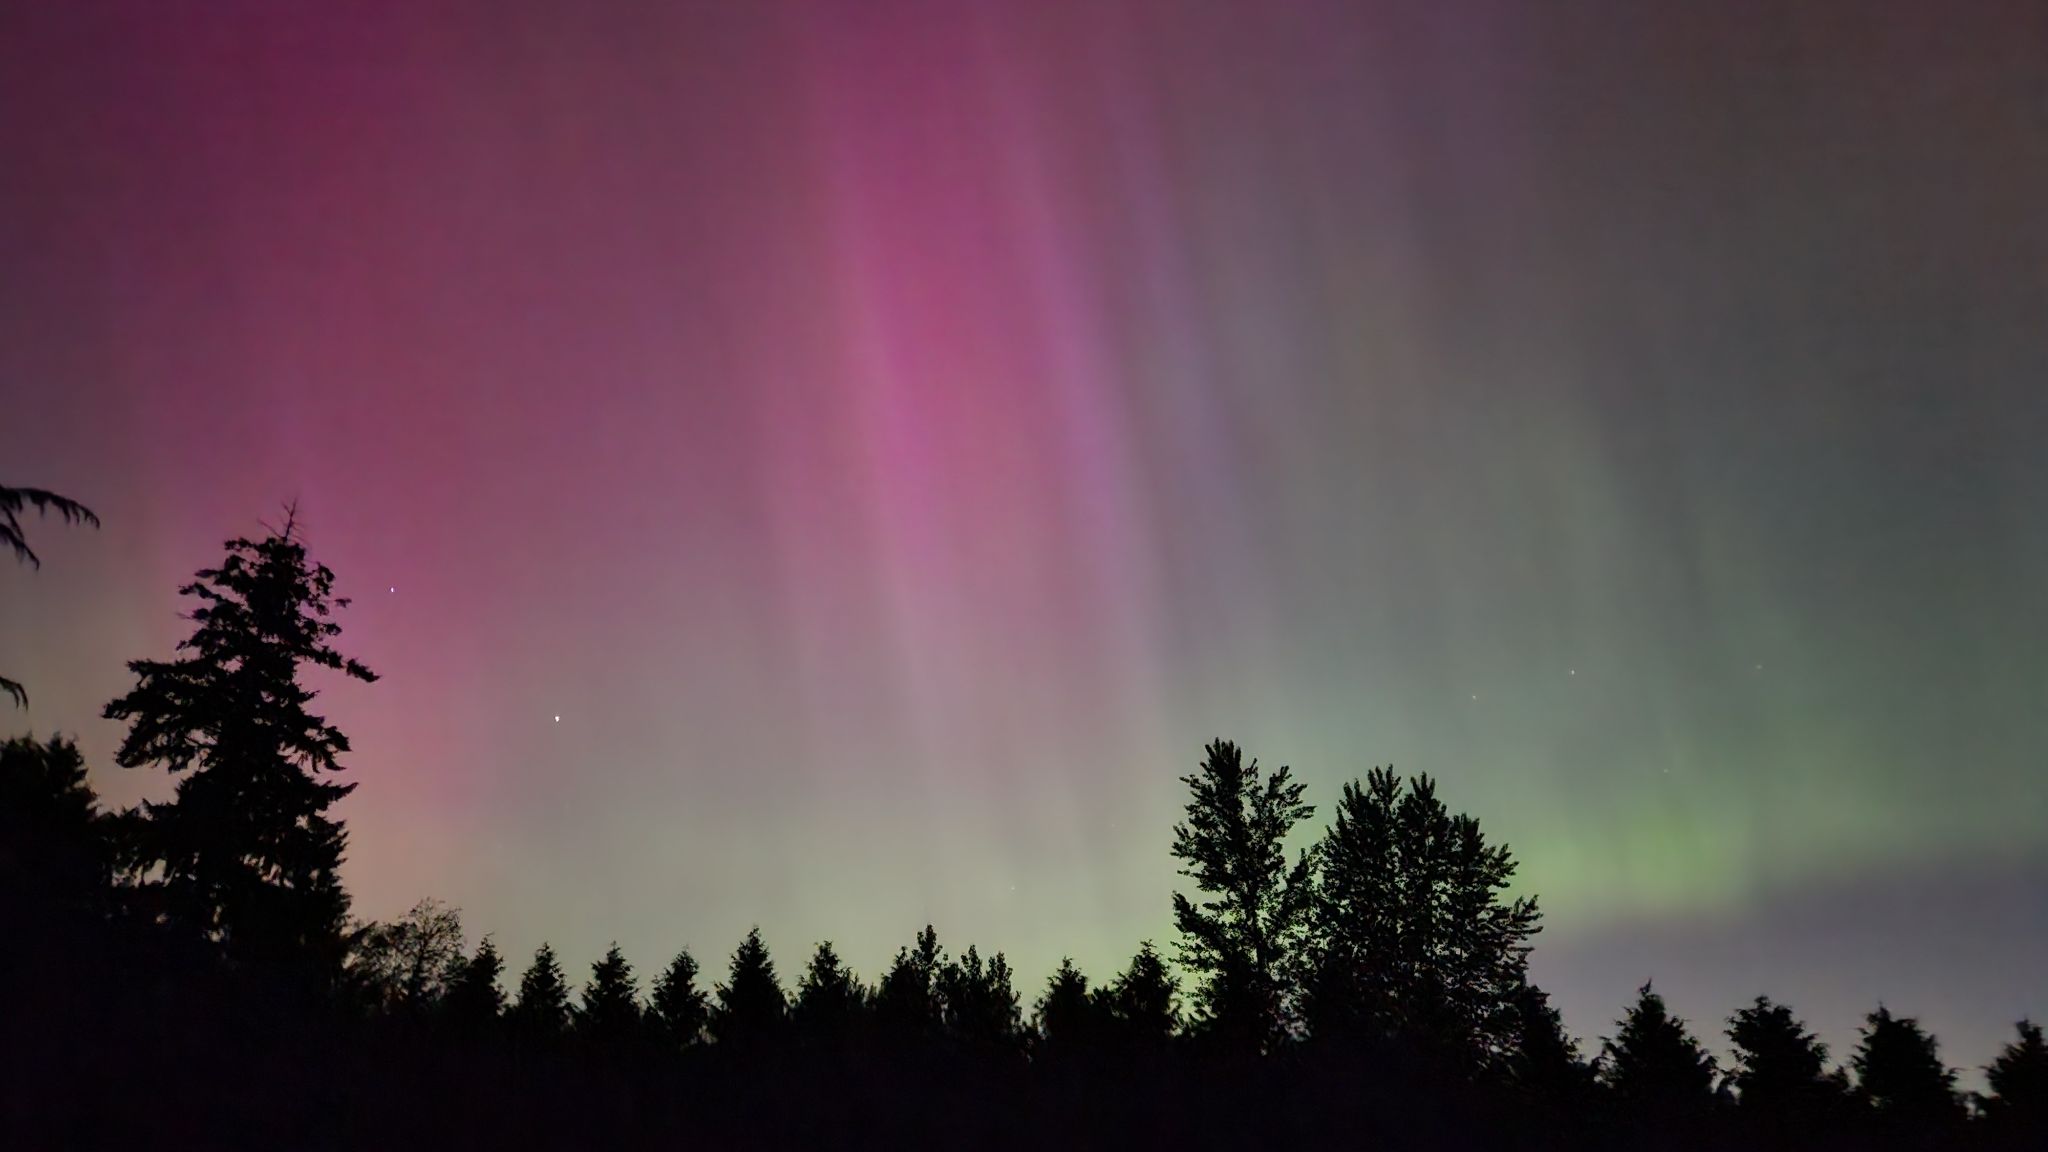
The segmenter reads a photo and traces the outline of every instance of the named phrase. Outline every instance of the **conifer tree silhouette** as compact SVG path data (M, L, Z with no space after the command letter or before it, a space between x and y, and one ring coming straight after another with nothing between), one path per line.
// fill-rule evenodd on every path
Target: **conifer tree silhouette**
M933 927L928 924L918 936L913 947L900 950L877 986L875 997L876 1021L888 1032L900 1038L932 1034L938 1029L940 1017L936 980L943 961L943 953Z
M1716 1062L1686 1027L1685 1021L1669 1013L1663 1000L1647 982L1639 991L1639 999L1620 1020L1616 1035L1605 1042L1599 1068L1600 1079L1613 1091L1624 1112L1631 1120L1661 1128L1681 1127L1699 1120L1714 1104Z
M779 1036L786 1019L787 1003L768 952L762 941L758 927L754 928L736 950L730 962L728 980L716 987L716 1006L710 1022L711 1034L722 1045L757 1047L771 1042Z
M1021 1046L1021 1017L1018 996L1013 986L1013 977L1003 953L998 952L985 963L972 944L963 955L941 967L937 982L945 1027L953 1036L975 1047L996 1051L1014 1050Z
M1576 1040L1565 1030L1560 1012L1551 1005L1546 992L1525 980L1511 996L1515 1037L1514 1048L1496 1065L1506 1079L1526 1096L1542 1099L1552 1106L1568 1108L1583 1105L1587 1088L1592 1084L1592 1070L1582 1058Z
M699 967L687 949L679 952L655 984L651 997L650 1011L655 1028L669 1051L677 1051L699 1043L704 1037L710 1018L710 1003L706 993L695 985Z
M1738 1111L1752 1131L1762 1138L1781 1142L1817 1139L1824 1129L1839 1121L1840 1082L1829 1076L1826 1066L1828 1049L1786 1006L1759 995L1751 1006L1739 1010L1730 1018L1727 1034L1734 1047L1735 1065L1731 1081L1738 1094Z
M2016 1025L2018 1035L1986 1070L1991 1094L1984 1100L1984 1116L1994 1136L2009 1147L2048 1147L2048 1044L2044 1044L2042 1027L2024 1019Z
M810 1040L837 1042L847 1039L866 1006L866 995L854 973L842 963L830 940L818 944L798 985L791 1013L792 1021L798 1033Z
M633 972L615 940L602 958L592 965L592 977L583 990L581 1003L574 1015L574 1025L579 1037L597 1047L616 1051L628 1049L642 1038L643 1013Z
M22 512L32 509L43 515L54 515L66 523L82 523L96 528L100 526L99 518L85 505L45 490L33 488L13 488L0 486L0 543L13 552L18 562L40 569L40 559L27 543L25 532L19 518ZM25 688L17 681L0 676L0 691L10 696L17 707L26 707L28 700Z
M460 1034L473 1038L483 1035L495 1027L505 1010L505 997L501 984L504 962L491 937L485 935L473 956L462 963L451 977L442 1004L443 1015Z
M1179 980L1169 970L1150 942L1143 942L1126 970L1102 990L1101 997L1119 1036L1127 1043L1155 1047L1166 1043L1180 1027Z
M0 921L25 927L23 916L39 920L52 913L96 913L106 901L111 879L112 857L108 819L99 811L97 795L89 783L83 757L74 742L55 736L46 743L22 735L0 743Z
M130 725L115 759L126 768L160 764L179 780L170 803L145 803L128 823L127 868L138 892L159 914L222 942L230 956L299 969L323 981L341 968L348 900L338 874L345 846L344 827L325 812L354 788L322 778L338 771L350 744L343 733L307 709L317 693L299 680L303 667L323 668L368 683L375 674L331 645L340 630L330 615L348 602L332 595L333 572L311 563L289 510L283 527L259 541L231 539L221 566L200 571L180 592L201 602L191 615L196 627L175 661L132 661L135 688L107 705L104 716Z
M1290 870L1283 843L1294 825L1312 816L1314 809L1300 800L1306 786L1292 782L1286 766L1266 774L1233 743L1219 740L1208 745L1199 771L1181 779L1192 790L1184 822L1175 826L1172 853L1206 899L1199 905L1177 891L1172 898L1182 963L1202 977L1194 1001L1202 1031L1233 1051L1266 1051L1287 1033L1290 989L1283 968L1300 941L1313 892L1309 857L1304 852Z
M1390 768L1374 768L1364 783L1345 784L1333 823L1315 849L1319 874L1305 988L1307 1026L1316 1037L1401 1037L1466 1073L1497 1062L1513 1048L1519 1019L1514 1000L1525 981L1529 940L1541 927L1534 898L1506 900L1503 895L1517 867L1506 846L1488 846L1475 817L1450 812L1425 774L1403 783Z
M1894 1016L1882 1005L1867 1017L1851 1062L1856 1074L1855 1097L1872 1109L1884 1130L1894 1139L1938 1143L1950 1138L1964 1117L1962 1103L1955 1090L1955 1073L1941 1062L1936 1040L1912 1018Z
M526 1043L543 1046L554 1043L564 1036L570 1024L569 991L563 971L551 946L544 942L535 952L533 960L521 978L517 998L508 1014L509 1021L517 1035Z
M1034 1026L1043 1047L1056 1056L1086 1051L1101 1043L1107 1013L1101 998L1091 993L1087 979L1074 965L1070 957L1063 957L1060 966L1048 980L1045 991L1034 1006Z

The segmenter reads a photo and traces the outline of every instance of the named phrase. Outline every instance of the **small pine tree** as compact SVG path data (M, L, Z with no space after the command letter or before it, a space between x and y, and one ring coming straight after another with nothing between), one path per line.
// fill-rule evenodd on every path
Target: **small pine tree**
M311 561L290 517L282 528L261 540L231 539L221 566L203 570L180 592L201 602L190 616L197 626L175 661L134 661L135 688L106 706L105 717L130 725L115 759L125 768L160 765L179 781L171 803L146 803L130 818L129 870L141 897L154 903L159 914L216 940L236 959L291 968L323 981L340 972L349 900L339 881L346 832L326 811L354 788L323 778L339 771L350 742L341 732L307 708L317 694L298 679L304 667L324 668L367 683L377 678L369 669L335 650L333 611L349 602L333 595L333 572Z
M1986 1071L1991 1094L1984 1102L1985 1117L1994 1132L2016 1147L2026 1140L2036 1141L2036 1146L2048 1147L2048 1044L2044 1044L2042 1027L2024 1019L2017 1024L2017 1039L2006 1046Z
M842 963L830 941L823 941L817 945L808 967L799 981L791 1016L797 1032L810 1040L840 1041L845 1039L858 1020L866 1003L865 993L854 973Z
M510 1022L521 1039L532 1044L546 1045L559 1040L567 1031L570 1021L569 989L558 960L550 945L543 943L537 950L529 967L522 976L517 998L509 1013Z
M1850 1062L1857 1075L1855 1096L1873 1110L1883 1127L1897 1134L1936 1139L1954 1129L1964 1118L1962 1103L1955 1090L1955 1073L1940 1062L1937 1041L1912 1018L1894 1016L1882 1005L1867 1017L1860 1043Z
M710 1016L710 1002L705 992L696 986L699 965L685 949L678 954L655 984L651 999L651 1015L655 1029L672 1052L698 1044L704 1037Z
M592 965L592 978L583 990L581 1004L575 1014L575 1027L579 1037L599 1048L625 1049L635 1044L641 1038L643 1015L632 970L617 943L613 942L603 957Z
M447 993L442 1002L443 1016L458 1033L473 1037L482 1035L496 1026L505 1009L505 997L501 985L503 961L491 938L487 935L480 943L474 955L461 965L449 982Z
M1295 825L1313 815L1314 808L1300 801L1306 786L1291 781L1287 766L1266 774L1233 743L1219 740L1208 745L1199 771L1181 779L1191 790L1185 821L1175 826L1172 853L1206 899L1199 905L1177 891L1172 898L1182 963L1202 976L1194 998L1202 1030L1237 1052L1264 1052L1287 1033L1290 992L1284 967L1300 941L1313 895L1310 862L1305 852L1291 869L1286 862L1284 842Z
M1180 1027L1179 980L1169 970L1150 942L1145 941L1124 972L1103 990L1103 998L1118 1035L1127 1042L1143 1045L1161 1045L1168 1041Z
M716 987L717 1006L710 1023L713 1036L722 1045L753 1047L768 1043L778 1037L786 1018L787 1004L768 951L762 941L758 927L754 928L736 950L730 962L728 981Z
M1616 1035L1605 1042L1598 1072L1631 1119L1654 1125L1682 1125L1706 1113L1713 1106L1716 1070L1713 1058L1687 1029L1685 1021L1669 1013L1663 1000L1647 982L1640 990L1639 999L1619 1022Z

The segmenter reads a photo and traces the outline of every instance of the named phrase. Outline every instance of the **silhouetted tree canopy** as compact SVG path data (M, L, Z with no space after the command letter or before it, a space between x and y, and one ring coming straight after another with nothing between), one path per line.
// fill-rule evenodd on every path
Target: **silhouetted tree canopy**
M1194 997L1198 1023L1205 1033L1238 1051L1265 1051L1288 1031L1288 985L1283 968L1305 929L1313 893L1311 862L1305 852L1290 869L1283 844L1295 825L1313 815L1314 808L1301 801L1305 786L1291 781L1288 767L1265 773L1232 742L1218 740L1208 745L1200 770L1181 779L1192 790L1184 822L1175 826L1172 853L1206 899L1198 904L1177 891L1172 898L1182 964L1201 977Z
M1006 1051L1021 1048L1022 1025L1018 994L1014 991L1012 974L1002 952L984 962L972 944L961 957L942 966L937 981L944 1023L950 1033L968 1044L990 1050Z
M449 980L443 1003L443 1012L459 1032L472 1036L482 1035L495 1026L505 1010L505 997L501 982L504 963L491 937L487 936L479 943L475 954L462 963Z
M773 964L757 928L753 928L730 960L728 980L716 987L716 1006L710 1021L711 1034L722 1045L757 1046L778 1038L786 1019L787 1004Z
M1751 1006L1739 1010L1729 1019L1728 1036L1734 1048L1735 1066L1730 1079L1738 1095L1739 1110L1755 1131L1781 1142L1798 1138L1812 1139L1838 1120L1842 1083L1827 1071L1828 1048L1786 1006L1759 995Z
M521 979L517 997L509 1013L509 1019L517 1035L528 1043L545 1045L560 1039L569 1029L571 1014L568 985L555 953L549 944L543 943L536 951L531 963Z
M929 923L917 937L913 946L899 951L877 986L874 1005L877 1021L884 1029L901 1036L935 1033L941 1020L935 981L944 957L935 930Z
M698 965L688 950L679 952L655 983L650 1000L650 1012L655 1029L669 1050L676 1051L698 1043L703 1039L710 1020L710 1001L705 991L697 987Z
M592 965L592 976L582 993L581 1003L575 1013L574 1023L578 1036L602 1048L624 1049L638 1043L642 1036L643 1012L639 1001L637 985L630 966L617 943L613 942L603 956Z
M1895 1016L1882 1005L1867 1017L1858 1048L1850 1060L1856 1074L1855 1095L1875 1111L1883 1126L1894 1134L1939 1139L1963 1119L1962 1103L1955 1090L1955 1073L1941 1062L1936 1041L1914 1019Z
M2017 1038L2005 1047L1986 1071L1991 1092L1984 1104L1985 1115L1996 1133L2015 1146L2023 1139L2033 1140L2036 1147L2048 1147L2048 1044L2044 1044L2043 1028L2025 1019L2016 1024Z
M1668 1013L1664 1000L1646 983L1639 991L1639 998L1618 1023L1616 1035L1604 1044L1598 1073L1632 1119L1654 1125L1680 1125L1696 1122L1713 1106L1716 1068L1714 1059L1688 1030L1685 1021Z
M0 898L12 919L31 907L45 912L58 909L91 910L105 904L112 861L108 822L99 810L97 795L88 782L83 758L75 743L57 736L44 743L23 735L0 744Z
M1533 898L1504 899L1516 866L1506 846L1488 846L1475 817L1450 813L1426 775L1403 783L1390 768L1375 768L1363 784L1345 784L1333 824L1315 849L1319 871L1306 991L1306 1020L1313 1035L1404 1039L1453 1066L1472 1071L1503 1058L1513 1047L1520 1017L1512 1000L1524 983L1530 938L1539 930L1540 915Z
M790 1014L798 1033L811 1040L844 1041L864 1013L867 997L854 973L842 962L830 940L818 944L805 971L799 981Z
M370 1004L387 1009L424 1012L437 1006L464 965L464 940L459 911L430 898L420 901L400 920L387 924L370 924L356 931L348 968L351 981Z
M132 661L135 688L106 706L105 717L129 723L116 759L123 767L161 766L179 779L173 801L144 804L129 826L124 859L129 877L151 911L217 940L238 959L300 968L322 979L340 970L348 901L338 876L345 845L344 827L324 813L354 788L321 778L340 770L348 739L308 708L317 693L300 681L302 667L324 668L368 683L375 674L331 645L340 630L330 614L348 601L332 596L333 572L311 562L289 518L283 528L259 541L231 539L221 566L200 571L180 592L201 602L190 616L196 627L174 661Z
M1180 1028L1179 979L1171 973L1150 942L1143 942L1126 970L1101 991L1100 997L1121 1039L1143 1046L1163 1046Z
M1034 1006L1033 1022L1045 1051L1057 1055L1085 1051L1099 1044L1104 1036L1107 1013L1089 988L1087 979L1067 956L1049 979L1044 992Z

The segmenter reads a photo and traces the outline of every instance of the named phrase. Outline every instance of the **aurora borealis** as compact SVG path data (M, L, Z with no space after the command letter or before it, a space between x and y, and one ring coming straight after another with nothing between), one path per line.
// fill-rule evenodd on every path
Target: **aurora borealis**
M176 586L292 498L351 606L340 646L384 675L321 698L353 740L349 884L367 917L439 895L516 957L549 938L578 972L614 937L645 972L686 944L711 967L757 922L779 957L828 937L867 976L928 920L948 943L1006 950L1033 989L1064 953L1106 974L1147 938L1170 942L1170 830L1203 741L1220 734L1295 770L1320 808L1376 763L1427 774L1514 850L1548 914L1533 966L1581 1036L1598 1036L1646 977L1704 1031L1760 991L1798 1006L1839 1048L1878 999L1927 1020L1955 1064L1986 1061L2015 1018L2048 1010L2048 8L2026 4L825 3L4 4L0 14L0 479L74 495L104 518L99 533L30 524L44 569L0 573L0 654L33 695L16 725L78 734L102 794L124 804L164 784L110 765L119 728L97 718L132 658L166 655L184 632Z

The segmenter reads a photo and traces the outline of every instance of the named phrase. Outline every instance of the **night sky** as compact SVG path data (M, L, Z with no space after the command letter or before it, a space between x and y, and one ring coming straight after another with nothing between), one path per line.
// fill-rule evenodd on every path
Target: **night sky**
M1063 952L1104 977L1146 938L1171 943L1169 836L1204 741L1224 735L1297 772L1326 816L1341 783L1380 763L1425 773L1515 850L1549 914L1533 967L1581 1036L1601 1035L1647 977L1704 1032L1760 991L1789 1001L1845 1051L1879 999L1935 1029L1952 1064L1988 1062L2019 1015L2048 1016L2048 14L2040 3L886 3L0 3L0 476L90 503L102 531L30 524L44 567L0 570L0 666L33 694L6 726L77 733L112 803L166 792L163 773L115 769L102 705L186 633L176 585L296 497L314 550L353 598L340 646L384 675L320 700L352 738L349 884L365 917L439 895L523 963L545 936L577 972L615 937L645 973L686 945L713 969L755 922L788 970L823 937L869 977L929 919L949 944L1007 950L1033 995Z

